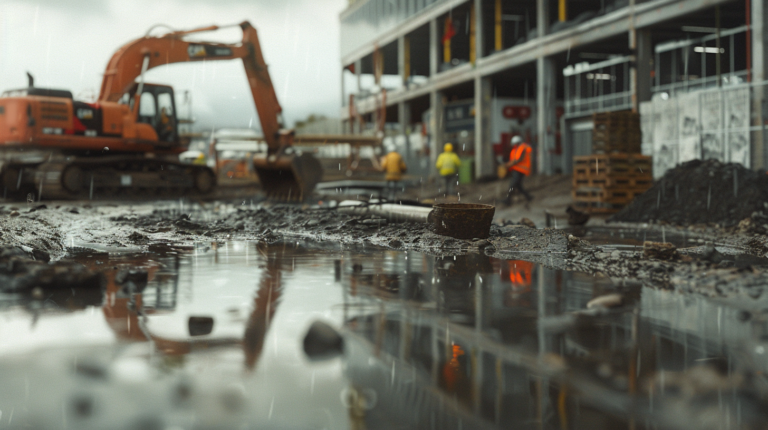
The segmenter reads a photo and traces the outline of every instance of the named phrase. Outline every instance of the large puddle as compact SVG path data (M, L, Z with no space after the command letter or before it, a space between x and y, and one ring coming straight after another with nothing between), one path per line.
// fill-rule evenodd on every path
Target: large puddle
M279 243L230 242L201 244L134 255L80 254L76 259L105 273L106 290L35 291L32 295L0 295L0 428L77 428L178 429L205 428L366 429L459 429L482 428L549 429L676 428L762 428L765 424L766 325L764 316L741 311L701 298L632 285L615 285L608 279L555 270L521 260L500 260L481 255L435 257L419 253L295 242ZM310 325L319 319L338 329L344 340L343 354L310 361L301 344ZM624 305L601 312L586 310L593 297L618 292Z

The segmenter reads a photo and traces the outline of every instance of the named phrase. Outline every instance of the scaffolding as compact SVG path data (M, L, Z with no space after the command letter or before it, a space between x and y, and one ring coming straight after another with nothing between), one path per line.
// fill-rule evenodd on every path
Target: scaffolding
M674 41L659 44L655 47L654 78L653 93L666 93L670 96L681 93L726 85L736 85L746 82L748 71L745 63L740 65L741 59L737 62L736 48L737 44L736 38L746 37L747 26L732 28L698 38ZM709 62L716 68L715 72L708 74ZM727 64L727 73L723 73L721 67ZM723 39L728 41L727 48L722 46ZM715 53L715 61L709 61L710 56Z
M627 110L632 108L632 93L629 78L631 56L619 56L596 63L581 63L567 67L563 70L565 95L565 118L581 117L596 112Z

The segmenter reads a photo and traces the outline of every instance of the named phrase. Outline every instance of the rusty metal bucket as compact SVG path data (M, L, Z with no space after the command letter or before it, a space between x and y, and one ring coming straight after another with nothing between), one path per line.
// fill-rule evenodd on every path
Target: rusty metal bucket
M284 155L272 161L266 158L254 157L253 164L261 186L267 197L280 200L301 200L312 192L317 183L322 179L323 171L320 162L310 154L306 153L298 156L292 155Z
M495 207L490 205L478 204L450 203L444 204L435 204L428 217L428 222L435 233L460 239L487 238L489 235L491 225L495 211Z

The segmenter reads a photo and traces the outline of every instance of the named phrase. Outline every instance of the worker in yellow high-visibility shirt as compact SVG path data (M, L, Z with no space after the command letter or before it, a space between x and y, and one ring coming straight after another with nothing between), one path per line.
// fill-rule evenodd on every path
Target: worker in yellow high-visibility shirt
M395 198L399 182L402 178L402 174L406 171L407 167L401 155L392 147L389 150L387 154L383 159L381 163L381 169L386 172L385 176L389 197L393 201Z
M440 154L437 160L436 165L444 181L446 194L453 194L453 186L458 180L458 169L461 164L459 157L453 151L453 145L447 142L444 146L444 152Z

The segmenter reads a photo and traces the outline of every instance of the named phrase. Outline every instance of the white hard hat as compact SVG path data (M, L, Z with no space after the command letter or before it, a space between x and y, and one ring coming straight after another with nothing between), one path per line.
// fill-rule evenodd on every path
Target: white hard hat
M520 136L513 136L511 140L511 144L516 144L524 142Z

